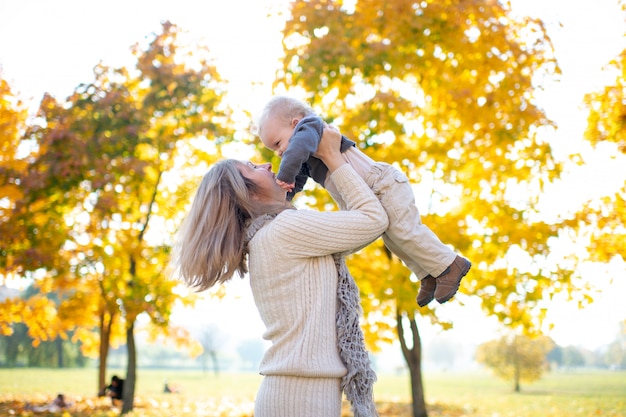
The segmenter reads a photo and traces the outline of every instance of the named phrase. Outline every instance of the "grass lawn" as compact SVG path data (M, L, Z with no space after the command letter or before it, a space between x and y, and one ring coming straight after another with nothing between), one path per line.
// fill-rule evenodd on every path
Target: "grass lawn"
M486 372L452 373L428 373L424 374L425 396L430 417L626 417L626 372L592 371L576 371L567 373L550 373L536 383L522 386L522 393L513 393L512 384L497 379ZM135 410L127 416L166 417L206 416L211 417L252 417L254 397L262 377L251 373L225 373L218 375L193 371L153 370L139 369L136 391ZM99 417L119 415L119 408L112 407L109 400L95 396L97 371L93 369L21 369L0 369L0 416L46 416L81 417L92 416ZM382 417L411 416L408 375L379 375L379 380L375 387L375 397ZM28 405L42 405L48 403L60 392L64 393L69 401L75 403L64 413L38 413L28 410ZM163 393L165 379L181 391L173 394ZM346 403L344 416L351 416ZM123 377L124 371L117 371L118 376Z

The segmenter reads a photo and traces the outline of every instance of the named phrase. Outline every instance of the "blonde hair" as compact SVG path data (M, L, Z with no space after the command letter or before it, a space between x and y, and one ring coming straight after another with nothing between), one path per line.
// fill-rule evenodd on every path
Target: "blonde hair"
M269 204L260 202L252 198L259 190L256 184L244 176L239 169L243 162L229 159L217 162L202 179L187 215L179 229L171 261L171 269L173 274L184 281L187 285L200 291L208 289L216 284L227 282L237 271L242 277L247 271L247 260L245 254L245 230L249 221L263 214L279 212L292 206L286 202L282 204Z
M273 96L266 104L262 110L256 122L257 134L261 137L263 128L269 119L275 116L288 123L294 118L300 118L316 114L310 106L300 100L287 96Z

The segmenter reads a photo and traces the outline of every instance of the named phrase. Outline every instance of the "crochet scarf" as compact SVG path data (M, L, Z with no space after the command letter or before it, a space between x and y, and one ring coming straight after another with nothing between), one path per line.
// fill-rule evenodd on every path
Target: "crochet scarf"
M373 385L376 380L376 375L372 369L368 354L365 348L364 338L359 321L361 311L360 297L358 288L346 265L344 254L334 254L333 256L338 275L338 308L336 314L336 324L340 356L348 371L342 379L341 386L343 391L350 403L355 417L378 417L373 398ZM268 214L252 221L247 227L245 241L247 254L247 244L252 238L265 224L277 216Z

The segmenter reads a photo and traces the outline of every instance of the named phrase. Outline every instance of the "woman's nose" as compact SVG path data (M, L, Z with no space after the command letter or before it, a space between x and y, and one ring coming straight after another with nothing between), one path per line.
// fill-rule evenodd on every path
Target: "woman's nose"
M271 163L266 163L262 165L263 167L264 168L269 171L271 171L272 165L271 167Z

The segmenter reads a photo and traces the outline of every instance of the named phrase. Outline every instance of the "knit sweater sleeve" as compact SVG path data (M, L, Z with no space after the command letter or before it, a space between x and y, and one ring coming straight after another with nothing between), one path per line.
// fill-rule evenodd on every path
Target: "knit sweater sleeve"
M379 237L386 230L388 223L388 218L379 201L367 185L351 166L345 164L333 172L331 177L346 204L346 209L341 211L322 212L307 210L291 210L285 211L279 215L280 221L273 222L274 231L273 235L278 239L286 240L281 246L289 253L283 253L284 256L297 257L325 256L330 254L350 251L368 244Z

